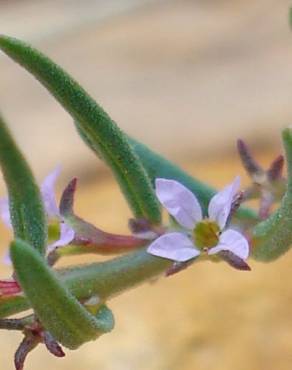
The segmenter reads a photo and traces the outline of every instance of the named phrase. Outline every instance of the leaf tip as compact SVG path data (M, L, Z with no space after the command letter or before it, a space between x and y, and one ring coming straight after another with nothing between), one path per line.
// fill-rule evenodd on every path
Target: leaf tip
M283 139L287 139L292 137L292 125L289 126L283 129L282 134Z

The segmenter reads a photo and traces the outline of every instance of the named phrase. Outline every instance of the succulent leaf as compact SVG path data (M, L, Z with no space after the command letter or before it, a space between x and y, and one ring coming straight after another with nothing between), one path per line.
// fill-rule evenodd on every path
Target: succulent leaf
M39 188L37 186L30 168L6 126L2 117L0 115L0 164L8 190L11 221L14 231L15 237L20 238L26 241L41 253L45 252L47 237L47 224L43 205Z
M4 52L34 75L52 94L76 121L79 130L86 139L86 142L90 142L93 149L111 168L126 198L136 217L143 217L150 220L154 224L160 223L161 219L161 211L148 176L142 165L129 144L126 137L110 117L86 92L75 80L60 67L40 52L28 45L16 39L4 36L0 36L0 47Z
M19 239L11 243L11 256L18 280L35 313L45 329L49 331L55 339L66 347L74 350L87 341L93 340L104 333L110 331L113 327L113 317L109 315L108 311L103 308L95 317L85 309L85 307L76 299L59 279L55 272L49 267L42 256L24 242Z

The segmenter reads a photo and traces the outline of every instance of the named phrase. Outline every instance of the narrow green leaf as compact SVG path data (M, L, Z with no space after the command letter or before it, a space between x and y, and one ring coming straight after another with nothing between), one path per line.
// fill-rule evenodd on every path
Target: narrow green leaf
M16 238L20 238L26 241L41 253L44 253L47 239L47 224L42 201L39 189L35 182L33 175L26 161L17 146L4 122L3 118L0 115L0 164L8 190L11 220Z
M109 116L86 92L77 82L62 69L47 57L35 49L24 43L18 40L4 36L0 36L0 47L4 52L34 75L53 95L78 123L79 127L87 141L91 141L91 146L98 155L110 166L136 217L141 218L145 218L154 223L159 223L161 219L160 207L147 174L137 157L131 148L125 136Z
M288 174L287 179L287 190L277 211L271 215L268 219L260 223L254 228L253 235L253 247L252 254L255 259L267 262L275 260L289 250L292 245L292 128L288 128L283 130L282 137L286 156L287 170Z
M16 61L21 64L35 75L56 97L75 119L75 124L84 140L100 157L104 157L103 149L96 144L96 138L105 131L108 132L107 128L115 125L101 108L86 94L82 88L63 71L40 53L20 41L3 36L0 36L0 48ZM144 145L131 138L128 138L135 153L139 158L145 168L153 183L156 177L161 177L178 180L189 188L198 198L202 206L206 211L210 198L214 195L215 190L190 176L175 165L158 154L152 151ZM242 206L237 213L239 219L253 222L257 220L255 212ZM135 174L133 181L142 190L139 194L143 199L149 197L147 204L153 204L153 194L144 191L144 187L139 185L140 181L143 183L144 176L135 178ZM151 218L158 220L157 203L151 212L156 214ZM99 132L101 124L104 120L110 125ZM111 141L111 148L116 148L116 141ZM85 118L80 121L79 116L83 117L83 109L86 114ZM135 212L136 216L143 213L138 210ZM128 196L135 198L135 193ZM99 124L94 121L102 119ZM117 157L122 151L117 151ZM125 184L126 188L126 192L130 191ZM123 157L119 159L123 162ZM115 130L112 131L114 136ZM123 174L119 175L123 178ZM84 119L87 120L85 124Z
M24 311L30 308L30 305L28 301L25 297L21 296L10 296L8 297L0 297L0 318L5 318L10 316Z
M47 264L43 257L26 243L19 240L11 243L11 256L18 280L30 303L41 323L53 336L59 342L70 349L74 349L86 342L95 339L102 334L109 331L113 328L113 317L109 315L108 310L103 310L95 316L88 312L60 281L55 273ZM101 313L104 312L104 317Z

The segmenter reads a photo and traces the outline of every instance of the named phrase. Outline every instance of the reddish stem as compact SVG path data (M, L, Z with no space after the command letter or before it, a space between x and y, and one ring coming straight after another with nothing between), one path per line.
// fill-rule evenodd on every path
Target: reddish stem
M130 235L128 236L111 234L102 232L102 240L101 242L100 235L96 241L94 238L89 238L77 236L72 243L81 246L85 246L94 249L98 250L98 252L107 253L128 251L136 249L145 246L148 240L138 238Z
M17 294L21 292L22 291L20 286L16 281L10 280L0 280L0 297L3 296L9 296Z

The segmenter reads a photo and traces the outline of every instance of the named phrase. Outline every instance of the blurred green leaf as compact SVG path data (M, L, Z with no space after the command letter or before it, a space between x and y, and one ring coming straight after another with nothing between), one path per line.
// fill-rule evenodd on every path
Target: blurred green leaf
M11 220L16 238L20 238L26 241L41 253L44 253L47 239L47 224L40 192L38 187L35 182L33 175L26 161L17 146L4 122L3 118L0 115L0 164L8 190Z

